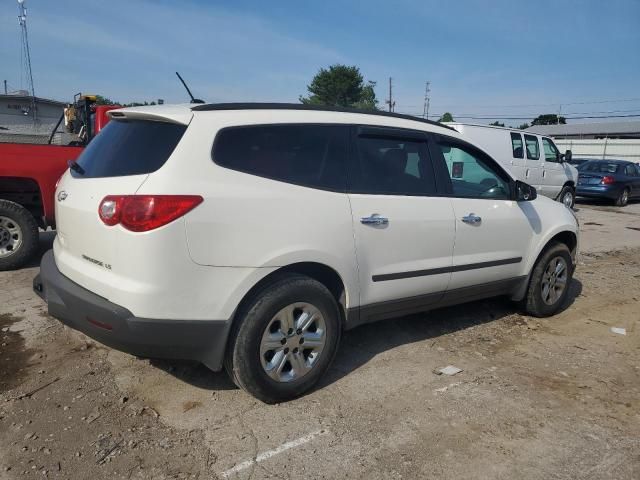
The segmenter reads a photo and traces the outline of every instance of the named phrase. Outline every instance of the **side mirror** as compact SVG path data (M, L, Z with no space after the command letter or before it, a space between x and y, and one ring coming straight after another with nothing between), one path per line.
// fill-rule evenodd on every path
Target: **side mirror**
M519 202L522 201L531 201L537 198L537 193L535 188L521 181L517 180L515 183L515 200Z
M570 163L572 159L572 151L567 149L564 155L564 159L565 161Z

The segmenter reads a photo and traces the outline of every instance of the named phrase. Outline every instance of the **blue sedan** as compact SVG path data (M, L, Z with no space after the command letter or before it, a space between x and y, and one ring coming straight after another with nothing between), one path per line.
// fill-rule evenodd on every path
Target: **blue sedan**
M576 195L581 197L606 198L614 201L617 206L625 206L631 198L640 198L640 167L632 162L620 160L594 160L581 164L578 168L579 175Z

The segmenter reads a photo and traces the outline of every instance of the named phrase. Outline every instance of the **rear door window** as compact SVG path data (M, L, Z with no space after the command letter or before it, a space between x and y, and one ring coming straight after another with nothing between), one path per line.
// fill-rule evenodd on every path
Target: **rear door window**
M512 150L513 158L520 158L520 159L524 158L524 153L522 136L521 134L512 132L511 135Z
M436 193L435 178L429 155L427 140L424 134L407 131L405 137L402 130L398 129L389 130L386 135L383 128L372 134L370 130L357 136L357 155L352 158L353 162L349 185L349 192L374 195L428 196Z
M527 159L534 160L538 160L540 157L540 151L539 144L538 140L536 136L529 135L525 135L525 140L527 155Z
M343 125L287 124L285 125L267 125L232 127L221 130L215 140L212 155L214 162L223 167L250 174L280 181L315 188L345 192L346 184L346 167L349 132L349 127Z
M75 170L71 170L72 176L79 178L89 178L112 177L147 174L154 172L164 165L181 139L187 127L183 125L164 122L141 120L118 120L112 119L106 126L90 143L80 156L77 162L85 172L81 174Z

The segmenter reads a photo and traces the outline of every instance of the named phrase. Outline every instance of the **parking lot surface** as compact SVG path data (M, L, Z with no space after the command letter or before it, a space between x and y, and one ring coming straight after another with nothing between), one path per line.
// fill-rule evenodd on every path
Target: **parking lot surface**
M576 206L582 230L580 259L566 310L551 319L525 317L507 300L495 299L359 327L346 333L331 371L318 388L300 399L277 405L264 405L233 386L224 373L213 373L193 363L139 359L98 345L48 316L41 300L32 292L31 282L37 271L36 266L0 275L0 479L27 478L238 478L330 479L347 478L638 479L640 470L640 203L622 209L580 201ZM434 371L449 364L463 370L455 375L437 375ZM49 248L53 234L44 234L41 249Z

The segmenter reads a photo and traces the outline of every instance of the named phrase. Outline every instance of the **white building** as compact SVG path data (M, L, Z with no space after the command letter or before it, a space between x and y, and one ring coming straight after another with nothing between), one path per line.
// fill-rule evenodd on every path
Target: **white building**
M640 162L640 120L633 121L554 125L535 125L525 130L545 135L551 136L561 151L572 150L574 158L607 159L619 159Z
M8 94L4 95L0 95L0 134L5 141L11 141L8 139L14 135L46 135L50 134L55 125L63 114L65 103L63 102L20 94Z

